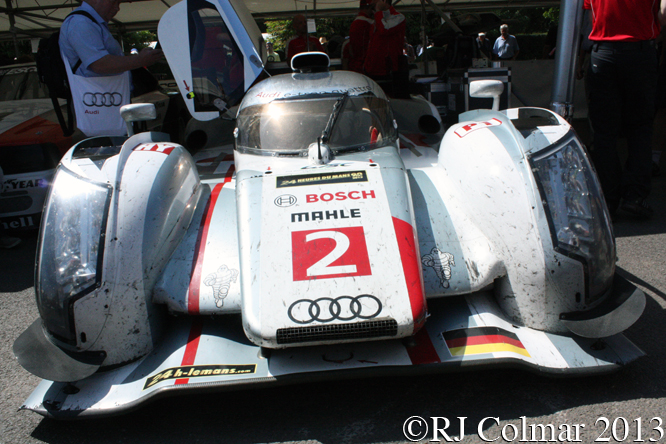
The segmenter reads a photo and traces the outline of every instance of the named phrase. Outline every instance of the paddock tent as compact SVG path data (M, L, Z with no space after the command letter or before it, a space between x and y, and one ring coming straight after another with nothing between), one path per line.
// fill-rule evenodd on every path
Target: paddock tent
M0 41L46 36L58 28L67 14L80 5L81 1L67 0L0 0ZM358 0L246 0L246 5L256 19L270 18L291 17L297 13L306 13L310 16L354 15L358 8ZM139 30L154 30L163 13L178 0L139 0L123 2L120 11L111 23L112 31L121 33ZM550 6L560 4L555 0L404 0L395 0L395 4L401 12L419 11L424 7L431 10L434 4L443 11L465 10L484 10L508 7L516 8L523 7Z

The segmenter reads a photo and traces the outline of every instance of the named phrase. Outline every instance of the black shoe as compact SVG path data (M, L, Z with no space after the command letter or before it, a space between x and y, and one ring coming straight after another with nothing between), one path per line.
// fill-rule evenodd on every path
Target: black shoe
M620 207L622 211L640 219L648 219L652 216L654 212L650 205L643 199L638 199L634 200L624 200Z

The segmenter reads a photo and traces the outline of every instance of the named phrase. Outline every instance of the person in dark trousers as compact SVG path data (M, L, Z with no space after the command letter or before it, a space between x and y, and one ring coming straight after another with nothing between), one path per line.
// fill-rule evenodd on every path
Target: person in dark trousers
M592 29L589 38L592 43L589 73L589 117L594 133L592 157L609 210L612 216L619 210L639 218L650 218L654 211L646 201L651 189L651 172L652 168L651 151L652 125L654 116L657 75L657 59L654 39L660 34L660 5L653 0L637 0L630 3L618 0L585 0L584 8L592 11ZM617 141L621 128L627 139L628 154L626 162L622 164L617 148ZM666 0L661 0L662 8Z

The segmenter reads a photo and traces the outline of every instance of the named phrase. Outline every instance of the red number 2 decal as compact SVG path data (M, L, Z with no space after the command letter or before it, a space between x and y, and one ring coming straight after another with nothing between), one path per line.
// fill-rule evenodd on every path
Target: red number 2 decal
M371 275L371 271L363 227L348 227L342 228L301 231L292 232L293 270L294 281L317 279Z

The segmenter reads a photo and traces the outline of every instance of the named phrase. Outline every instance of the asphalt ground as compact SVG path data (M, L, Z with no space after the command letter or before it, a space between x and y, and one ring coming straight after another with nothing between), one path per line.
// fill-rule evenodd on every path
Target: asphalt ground
M255 390L183 396L158 400L128 414L109 418L67 422L46 419L32 412L17 410L40 381L19 366L11 351L14 340L38 316L34 301L33 275L36 235L25 235L21 246L0 252L0 443L142 443L350 443L381 443L410 442L403 436L403 426L409 417L418 416L428 421L432 430L432 417L445 417L454 424L447 429L452 437L460 434L459 418L466 416L463 443L486 442L478 434L479 423L486 439L496 442L537 442L538 436L520 435L525 425L554 425L556 442L594 442L598 438L612 442L639 442L638 429L644 442L666 442L666 436L660 438L659 426L666 431L666 315L666 174L654 179L650 201L656 212L650 221L636 221L620 215L613 226L617 240L619 272L646 292L647 306L641 319L626 332L626 336L646 352L646 356L615 373L603 376L555 379L519 370L497 370L409 377L405 376L323 382ZM624 419L629 433L624 437ZM513 439L513 428L520 433Z

